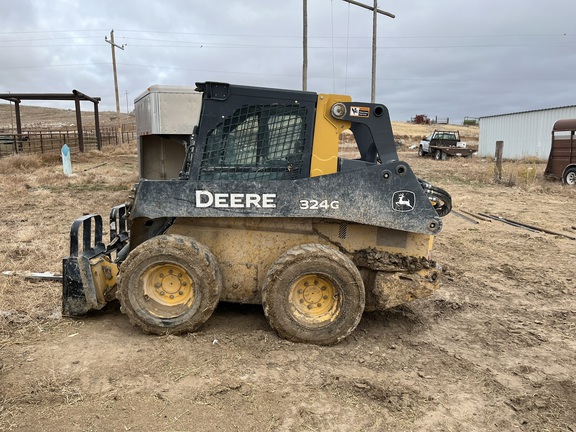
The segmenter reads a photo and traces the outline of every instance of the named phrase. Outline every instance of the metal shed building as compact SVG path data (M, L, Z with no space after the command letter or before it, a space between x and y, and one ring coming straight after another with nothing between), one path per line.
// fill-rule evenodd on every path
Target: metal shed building
M558 120L576 118L576 105L561 107L480 117L479 141L478 154L481 157L494 156L496 141L504 141L503 157L509 159L518 159L526 157L536 157L542 159L547 159L549 155L551 146L551 134L554 123Z

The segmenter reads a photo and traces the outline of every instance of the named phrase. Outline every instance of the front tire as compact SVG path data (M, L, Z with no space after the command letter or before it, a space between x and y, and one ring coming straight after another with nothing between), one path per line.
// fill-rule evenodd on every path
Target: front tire
M279 257L267 273L262 292L264 311L270 324L280 336L292 341L325 345L331 345L339 342L351 333L359 323L365 306L365 293L362 278L357 268L347 256L325 245L315 244L306 244L292 248Z
M187 237L178 235L161 235L146 241L133 250L121 266L117 296L121 305L121 311L127 315L131 322L146 332L160 335L193 332L209 318L218 304L222 287L222 278L216 259L207 247Z
M418 153L418 154L420 157L424 157L426 153L424 151L422 146L419 146Z
M564 184L573 186L576 185L576 167L573 167L566 170L563 176L563 182Z

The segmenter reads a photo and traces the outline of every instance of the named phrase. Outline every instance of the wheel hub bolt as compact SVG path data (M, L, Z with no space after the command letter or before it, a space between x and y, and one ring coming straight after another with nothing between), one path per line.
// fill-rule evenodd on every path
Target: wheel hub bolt
M319 303L316 305L320 308L321 307L321 303Z
M326 300L328 299L328 296L324 295L326 296L323 296L323 299Z
M177 294L182 295L185 293L183 291L178 291L180 292Z
M182 286L186 286L187 284L184 280L181 284Z
M308 307L308 309L312 309L314 306L311 304L309 304Z
M174 299L174 295L172 293L170 296L170 299Z
M162 286L160 282L157 282L155 285L156 288L160 288Z
M173 274L173 270L171 268L169 271L169 274Z
M304 299L300 299L300 303L303 304L304 303Z
M160 293L161 296L164 296L165 294L164 290L163 292L162 290Z
M160 278L163 278L164 276L163 272L162 274L161 272L159 275Z

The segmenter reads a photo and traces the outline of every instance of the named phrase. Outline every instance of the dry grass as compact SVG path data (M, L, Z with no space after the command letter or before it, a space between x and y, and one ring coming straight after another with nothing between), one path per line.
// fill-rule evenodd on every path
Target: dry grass
M447 125L420 125L403 122L392 122L392 128L396 139L401 138L409 142L419 142L423 137L427 136L435 130L441 130L460 131L461 140L474 143L478 141L479 135L479 126Z
M392 127L394 138L397 143L401 143L403 148L418 144L423 138L427 136L435 130L458 130L462 141L467 142L469 146L477 146L479 137L479 126L443 125L420 125L403 122L392 122ZM347 129L341 136L341 142L345 147L341 149L347 152L350 150L356 150L356 145L352 144L354 140L352 132ZM346 157L357 157L355 156L350 156L346 155Z
M0 171L4 175L8 174L27 173L33 172L44 166L50 166L60 162L60 157L58 154L52 153L50 154L45 154L41 155L37 154L33 155L16 155L0 158Z
M544 177L544 172L546 165L546 161L530 158L518 160L505 160L502 165L502 175L500 181L496 175L495 161L491 158L479 158L475 156L467 158L451 158L446 161L436 161L429 157L423 158L418 157L415 150L408 152L400 152L400 158L407 161L418 175L430 181L445 185L452 184L470 185L478 189L497 186L497 187L516 188L529 192L538 193L553 193L569 197L576 197L576 188L566 187L559 181L552 181Z
M119 146L107 149L103 152L92 152L73 156L73 176L67 176L63 174L59 155L18 155L0 159L0 198L2 205L0 212L0 237L3 241L0 245L0 272L5 271L61 272L61 259L68 254L70 223L84 213L99 213L106 217L111 207L124 201L131 187L137 180L137 162L135 146ZM60 317L60 282L34 282L15 277L0 276L0 348L17 328L40 322L53 321Z

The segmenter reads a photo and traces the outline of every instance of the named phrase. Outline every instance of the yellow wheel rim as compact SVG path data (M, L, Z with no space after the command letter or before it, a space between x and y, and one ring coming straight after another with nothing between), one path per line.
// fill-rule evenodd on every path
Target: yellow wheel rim
M340 311L341 300L339 291L331 280L323 276L315 274L308 274L297 279L293 284L290 290L289 299L294 317L308 324L322 324L331 322L336 318Z
M180 265L171 264L161 264L152 266L145 271L143 275L144 299L145 303L154 302L154 306L147 309L155 312L155 315L168 318L180 315L186 311L194 303L194 288L193 281L190 276Z

